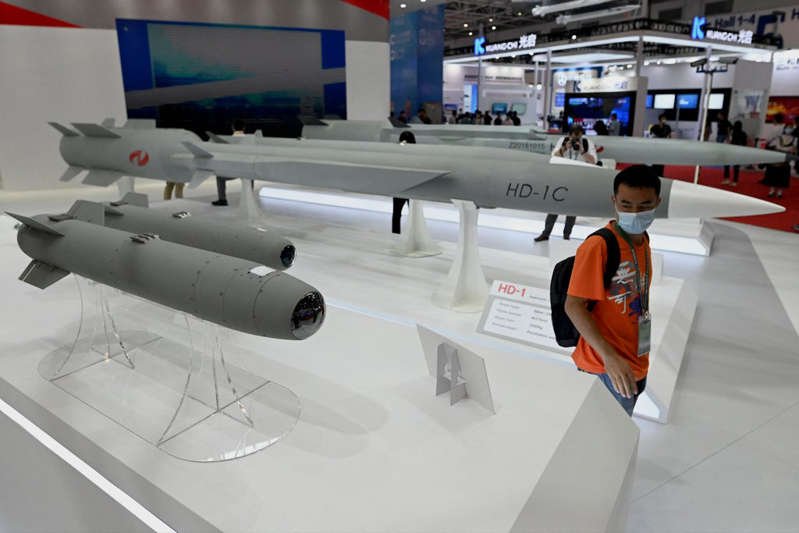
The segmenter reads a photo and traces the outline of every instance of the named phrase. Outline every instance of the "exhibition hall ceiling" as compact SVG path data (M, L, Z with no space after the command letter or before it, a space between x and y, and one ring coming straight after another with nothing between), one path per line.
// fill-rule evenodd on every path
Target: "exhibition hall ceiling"
M538 24L554 22L558 17L566 14L590 17L592 12L605 12L609 9L637 5L635 0L582 0L578 2L571 0L528 1L522 0L459 0L447 2L446 10L446 39L449 41L478 34L481 23L487 36L494 31L501 31L513 28L532 27ZM533 8L542 10L542 15L533 15Z

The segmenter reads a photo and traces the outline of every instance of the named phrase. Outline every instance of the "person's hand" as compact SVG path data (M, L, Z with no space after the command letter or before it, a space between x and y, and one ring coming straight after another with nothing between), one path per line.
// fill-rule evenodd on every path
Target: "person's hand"
M606 372L610 378L615 390L622 396L626 398L631 398L638 394L636 381L630 366L626 361L616 354L603 359Z

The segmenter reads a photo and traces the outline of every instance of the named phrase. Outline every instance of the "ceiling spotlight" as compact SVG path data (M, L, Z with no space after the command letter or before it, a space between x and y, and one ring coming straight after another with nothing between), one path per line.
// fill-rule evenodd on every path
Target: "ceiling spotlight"
M541 83L538 83L536 86L536 88L538 91L542 90L543 86Z
M493 22L493 18L489 18L489 23L492 23Z
M425 3L427 1L425 0L420 0L421 3Z
M472 30L471 32L470 30L468 33L469 36L472 36L473 34Z
M571 39L571 40L575 40L577 39L577 35L576 34L572 34Z
M494 24L491 28L492 30L496 30L496 26Z
M468 28L468 23L464 23L463 26L464 28Z
M401 3L400 6L401 9L404 9L408 6L404 3Z

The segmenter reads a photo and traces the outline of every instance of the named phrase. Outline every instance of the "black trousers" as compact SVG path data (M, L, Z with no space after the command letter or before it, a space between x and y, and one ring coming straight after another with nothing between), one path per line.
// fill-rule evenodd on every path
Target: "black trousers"
M738 183L740 170L740 165L733 165L733 176L732 183ZM725 164L723 171L723 175L724 179L729 178L730 172L729 174L730 166Z
M542 233L542 235L549 237L553 229L558 216L557 214L548 214L545 220L545 227ZM568 216L567 214L566 218L563 235L569 237L571 233L576 221L576 216Z
M405 198L399 198L395 197L393 200L392 229L392 233L397 234L401 234L401 213L403 208L406 203L409 203L409 199Z
M218 197L219 200L227 200L226 195L226 182L237 178L223 177L218 177L216 178ZM252 190L254 190L254 180L250 180Z

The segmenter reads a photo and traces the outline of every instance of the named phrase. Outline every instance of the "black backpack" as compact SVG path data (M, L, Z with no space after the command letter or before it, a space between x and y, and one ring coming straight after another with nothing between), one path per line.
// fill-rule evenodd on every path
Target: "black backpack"
M557 263L554 267L550 285L551 315L552 323L557 343L564 347L573 347L577 345L580 335L565 311L565 306L569 284L575 261L575 257L571 256ZM586 240L596 236L602 237L606 242L608 255L603 278L605 288L608 288L619 266L620 260L620 251L617 239L613 231L607 228L602 228L589 235ZM595 302L589 302L589 311L593 310Z

